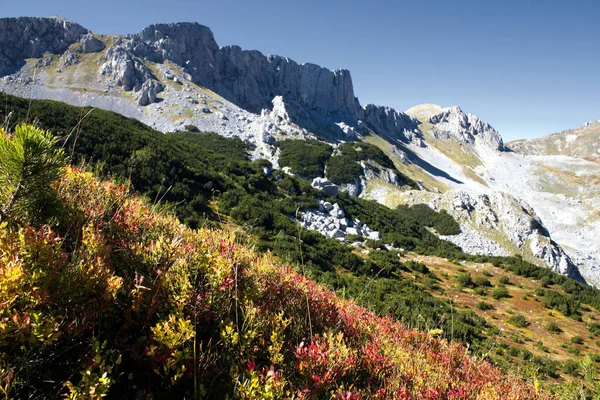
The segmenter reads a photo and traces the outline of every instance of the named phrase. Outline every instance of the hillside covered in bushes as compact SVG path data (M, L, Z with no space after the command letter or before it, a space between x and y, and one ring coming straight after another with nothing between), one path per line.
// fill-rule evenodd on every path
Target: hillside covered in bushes
M342 206L348 217L360 219L381 233L381 241L368 240L360 249L325 237L317 232L300 229L294 219L299 211L318 207L317 199L324 196L306 181L275 171L271 176L264 176L265 161L249 161L245 142L209 133L181 132L165 135L131 119L100 110L81 109L50 101L32 101L6 96L4 107L12 113L8 126L13 132L20 121L31 121L54 134L54 146L63 148L63 157L83 170L94 170L95 174L127 186L134 192L145 197L152 210L167 209L189 228L238 229L237 242L261 254L273 254L279 264L284 264L344 299L352 301L381 317L390 317L408 327L414 327L450 341L464 344L472 355L558 391L577 393L585 386L593 390L598 385L595 370L600 364L600 341L596 341L597 311L600 307L600 292L516 257L485 257L466 254L453 244L438 238L436 233L447 234L459 233L458 224L445 212L438 213L423 205L390 209L377 203L340 194L328 200ZM529 327L500 329L504 319L513 318L506 306L515 306L515 312L534 306L537 301L547 310L534 318L558 324L559 333L546 341L531 342L537 320L526 314ZM38 227L42 224L57 224L57 202L51 197L27 205L22 222ZM500 282L484 282L475 270L493 267L518 284L513 286ZM415 255L446 259L447 268L431 268L433 261L414 262ZM583 345L569 341L574 336L583 336ZM556 381L568 383L563 389L554 385ZM497 297L503 289L509 297ZM358 147L358 142L341 150ZM370 150L364 146L356 154ZM367 158L378 158L376 152ZM55 193L48 190L37 193Z
M286 266L278 265L270 255L258 253L239 244L233 233L221 230L187 228L176 219L131 194L127 185L99 181L90 173L59 166L64 153L51 148L57 141L43 131L20 125L11 136L2 131L3 171L19 177L3 189L0 239L0 389L5 397L125 398L316 398L529 399L546 397L533 386L484 362L471 358L465 348L404 327L392 319L378 317L352 302L342 299ZM37 179L39 168L55 179Z

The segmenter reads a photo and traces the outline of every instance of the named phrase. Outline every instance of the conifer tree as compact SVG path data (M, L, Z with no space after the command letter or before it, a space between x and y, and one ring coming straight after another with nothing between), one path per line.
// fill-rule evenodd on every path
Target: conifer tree
M12 133L0 127L0 222L7 222L11 225L16 225L24 223L35 223L34 216L43 215L51 201L51 195L50 184L58 178L61 169L65 164L65 158L64 151L56 147L58 140L51 133L26 124L19 124Z

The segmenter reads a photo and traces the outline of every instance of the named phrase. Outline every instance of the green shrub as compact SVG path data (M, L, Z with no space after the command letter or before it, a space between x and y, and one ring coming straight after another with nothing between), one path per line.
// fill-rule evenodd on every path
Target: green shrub
M565 295L560 294L555 291L551 290L544 290L544 297L542 303L544 307L558 310L566 316L576 319L581 316L580 311L581 303L571 296Z
M474 287L471 275L467 273L462 273L464 274L459 274L456 279L460 287Z
M184 128L186 131L191 132L197 133L200 132L200 131L197 126L190 124L189 125L185 125Z
M595 322L594 322L587 325L588 330L595 336L599 336L600 334L600 324Z
M575 336L570 339L571 343L581 345L583 344L583 339L579 336Z
M508 321L511 324L520 328L524 328L530 325L530 324L525 317L521 314L518 314L511 316Z
M509 292L506 287L502 286L501 286L494 288L492 291L492 297L497 300L500 300L506 298L510 298L510 296Z
M559 325L555 322L553 321L551 321L546 324L546 329L551 332L554 333L561 333L562 331L562 330Z
M6 221L12 225L27 223L39 223L50 215L55 207L55 197L50 189L50 184L58 178L61 169L65 164L65 155L62 149L55 148L59 140L50 133L29 125L19 124L12 133L0 128L0 222Z
M275 143L281 150L279 161L280 167L290 167L294 173L302 177L311 179L317 177L323 177L324 174L325 164L332 154L332 149L330 145L314 140L292 140L288 139Z
M478 286L487 287L491 287L492 285L489 279L488 279L484 277L478 276L473 279L473 283Z
M480 310L486 311L487 310L493 310L494 308L492 304L482 301L477 304L477 308Z
M547 276L543 276L538 282L541 287L546 287L551 284L551 279Z
M428 274L430 271L428 267L423 263L414 260L410 260L405 263L407 267L414 271L424 274Z
M508 277L507 276L503 276L499 278L499 283L503 285L506 285L510 283L510 281Z

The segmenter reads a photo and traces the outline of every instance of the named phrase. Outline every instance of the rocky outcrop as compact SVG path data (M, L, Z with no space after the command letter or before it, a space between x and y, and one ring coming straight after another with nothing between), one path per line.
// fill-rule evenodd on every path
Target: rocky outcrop
M144 65L143 61L138 58L134 57L122 47L112 47L108 49L105 58L105 63L100 66L99 74L113 79L118 86L122 86L127 91L135 90L139 91L143 84L148 80L155 78L151 70Z
M554 242L541 220L527 203L503 192L492 192L488 194L475 194L460 190L450 190L442 194L410 192L406 199L407 204L415 204L426 203L436 211L445 210L460 223L462 234L442 237L455 243L471 254L500 255L520 254L528 260L579 281L585 282L578 268L560 246Z
M356 219L352 220L347 219L344 212L337 203L333 204L323 200L319 200L319 210L305 210L302 214L299 221L300 225L307 229L317 231L327 237L337 239L341 241L347 241L349 235L360 236L366 239L379 240L380 236L379 232L371 230L367 225Z
M350 72L343 69L329 70L314 64L299 64L288 58L270 55L266 56L259 52L243 50L238 46L218 47L210 28L190 22L152 25L133 37L128 47L136 56L156 62L170 61L180 66L189 75L194 83L209 88L241 107L257 114L264 109L272 109L274 114L283 120L320 133L338 133L354 137L358 121L362 121L378 133L406 140L405 131L414 132L417 128L416 120L403 113L387 107L368 105L363 109L354 94Z
M145 81L142 85L139 91L137 96L137 100L138 104L142 106L146 106L150 104L155 102L158 94L164 90L164 86L159 82L153 79Z
M81 45L81 49L83 53L96 53L105 50L105 45L99 40L90 33L88 33L82 37L80 41Z
M364 106L363 110L362 121L366 124L368 128L383 135L386 135L404 142L407 142L413 139L415 135L419 136L418 121L405 113L395 110L389 107L376 106L372 104Z
M45 53L60 54L66 51L70 45L78 41L83 35L87 34L88 30L73 22L55 18L42 18L20 17L18 18L0 18L0 76L8 75L18 70L24 65L27 58L41 58Z
M447 137L450 135L464 143L470 144L481 143L497 150L504 150L503 140L497 131L487 123L482 121L478 118L470 113L466 114L457 106L444 109L441 113L431 116L428 120L428 122L435 125L436 132L433 133L437 136Z
M317 177L313 179L311 185L312 187L322 191L326 195L330 197L335 197L338 193L338 186L324 178Z
M159 82L150 69L146 66L142 60L132 55L122 47L110 47L106 53L105 62L99 69L99 74L109 78L115 82L117 86L122 86L125 91L133 91L137 93L136 98L139 105L146 106L154 102L157 94L164 90L164 86Z
M354 95L350 73L346 70L329 70L313 64L298 64L292 60L278 56L266 56L257 51L246 51L237 46L218 47L210 28L194 23L153 24L133 37L127 46L136 56L156 62L170 61L181 67L190 75L193 82L211 89L241 107L255 113L259 113L264 109L270 109L274 96L282 96L298 110L298 115L307 114L313 118L309 121L293 121L300 124L307 123L320 124L326 119L333 121L351 121L356 122L360 107Z
M547 230L532 208L524 202L506 193L498 192L477 195L461 191L449 191L435 199L432 205L438 210L444 208L459 221L468 222L479 232L495 232L497 237L505 236L514 248L538 261L557 272L577 280L583 281L578 269L561 247L552 240ZM473 247L473 243L466 247Z

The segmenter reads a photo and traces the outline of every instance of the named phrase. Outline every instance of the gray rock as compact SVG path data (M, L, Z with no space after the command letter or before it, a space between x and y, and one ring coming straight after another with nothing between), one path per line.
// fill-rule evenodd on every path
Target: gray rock
M61 56L61 61L64 66L67 67L78 64L80 59L79 55L68 50L63 54L62 58Z
M17 71L25 64L25 60L29 58L41 58L45 53L56 54L61 54L67 50L70 45L78 41L80 37L88 33L86 29L75 23L57 18L44 18L20 17L18 18L0 18L0 76L4 76Z
M53 59L49 56L47 55L37 61L35 65L36 68L48 67L48 66L52 65Z
M105 44L95 37L90 33L85 35L80 39L81 45L81 49L83 53L96 53L101 51L105 49Z
M124 90L128 91L133 90L137 92L146 81L153 79L158 81L150 69L145 66L142 60L133 56L123 47L113 47L108 49L105 59L107 61L99 68L99 74L111 78L116 82L117 86L122 86Z
M431 116L428 121L429 122L436 125L436 129L443 131L437 134L446 132L463 142L468 144L472 144L478 141L491 147L498 150L504 150L503 140L497 131L487 123L482 121L471 113L465 114L458 106L445 109L441 113Z
M315 188L324 192L324 194L330 197L335 197L338 193L338 186L323 178L318 177L313 179L311 186Z
M158 94L164 90L164 86L156 80L151 79L144 82L138 94L137 99L138 104L142 106L146 106L155 102Z
M408 142L409 138L406 136L405 131L414 132L419 132L418 127L418 121L412 117L400 111L397 111L389 107L384 107L370 104L363 107L364 112L361 119L369 128L382 135L386 135L392 138ZM411 137L417 135L417 133L413 133Z

